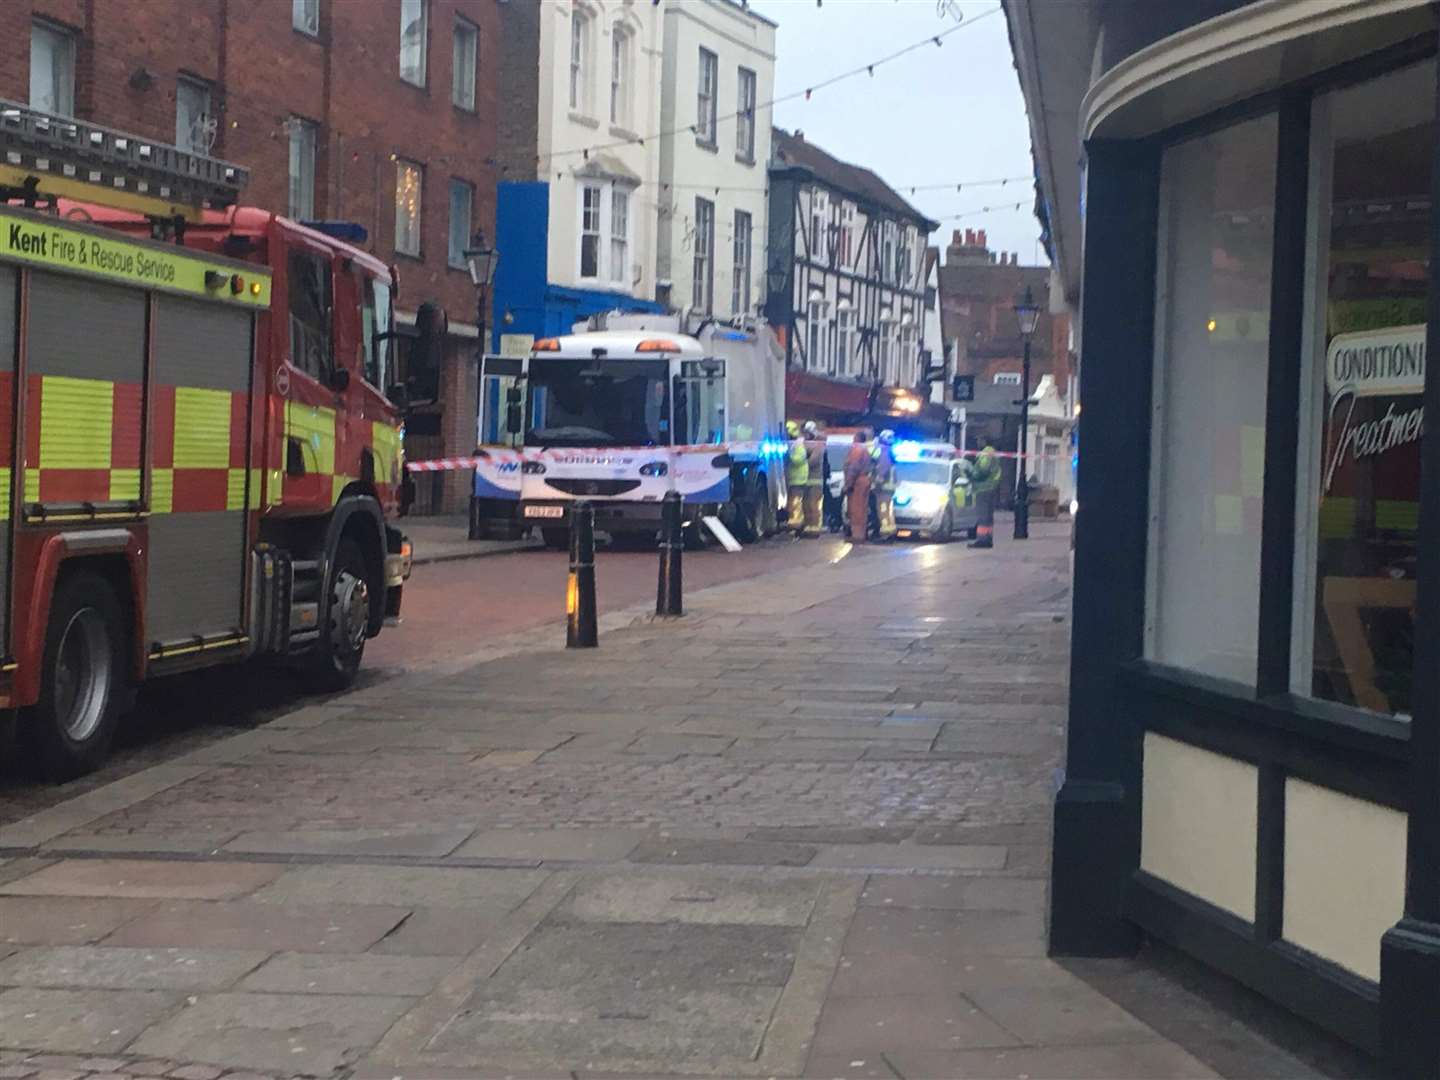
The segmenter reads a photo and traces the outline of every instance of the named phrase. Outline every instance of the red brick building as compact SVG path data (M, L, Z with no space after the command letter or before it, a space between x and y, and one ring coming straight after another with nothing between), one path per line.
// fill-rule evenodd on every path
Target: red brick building
M1024 346L1013 309L1016 298L1029 286L1042 312L1032 343L1032 386L1044 375L1051 374L1063 394L1071 379L1069 318L1067 314L1052 315L1048 309L1051 270L1043 266L1020 266L1017 254L989 250L986 230L954 230L938 275L944 342L956 345L954 373L975 375L978 383L993 383L996 373L1020 374Z
M450 316L452 339L437 406L413 418L407 436L412 457L467 451L474 445L476 294L457 255L477 228L493 236L497 86L500 57L500 18L494 0L143 0L6 0L0 7L0 97L206 152L248 166L252 180L242 200L298 218L354 221L368 230L368 248L398 268L402 320L426 299L440 303ZM437 485L422 484L417 509L463 509L467 493L464 475L435 474Z

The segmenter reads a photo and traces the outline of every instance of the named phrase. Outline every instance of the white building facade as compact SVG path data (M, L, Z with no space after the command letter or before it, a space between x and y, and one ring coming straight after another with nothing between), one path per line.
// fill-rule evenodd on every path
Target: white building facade
M540 29L539 117L537 134L538 178L549 183L548 267L551 283L653 299L660 146L651 136L660 124L662 16L656 5L638 0L539 0L543 5Z
M755 313L762 302L768 203L766 196L775 59L775 24L732 0L667 0L663 5L663 48L659 160L660 193L655 209L658 236L656 278L672 309L725 320Z

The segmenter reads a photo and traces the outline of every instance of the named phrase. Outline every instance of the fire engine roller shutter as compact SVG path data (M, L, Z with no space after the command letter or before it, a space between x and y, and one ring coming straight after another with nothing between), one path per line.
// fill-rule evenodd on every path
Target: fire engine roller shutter
M17 295L17 274L12 268L0 265L0 654L9 655L8 620L11 592L10 574L12 477L14 461L14 385Z
M145 296L141 291L35 270L30 278L27 368L27 418L23 459L25 504L52 507L88 503L100 508L133 505L140 497L141 402L144 371Z
M147 595L147 634L151 642L171 644L199 635L209 637L239 630L242 624L242 572L246 551L245 506L258 503L259 477L250 471L246 433L251 373L253 315L248 311L161 294L158 298L154 332L154 417L149 453L151 488L150 553Z

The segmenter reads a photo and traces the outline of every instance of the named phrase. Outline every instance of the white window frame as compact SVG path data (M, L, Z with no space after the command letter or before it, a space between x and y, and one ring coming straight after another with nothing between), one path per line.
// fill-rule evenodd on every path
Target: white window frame
M607 232L609 237L610 281L628 286L631 217L630 208L631 200L629 190L612 184L608 201L610 210Z
M592 18L585 10L576 7L571 12L569 72L569 107L572 111L585 112L588 100L587 88L588 69L586 64Z
M823 298L812 296L807 299L806 313L807 329L807 369L815 371L821 370L823 345L822 339Z
M609 120L611 124L622 128L629 125L629 95L631 63L631 33L624 23L616 22L612 28Z
M449 184L448 196L447 265L453 269L467 269L464 252L469 246L473 229L475 185L461 178L451 177ZM456 219L457 195L462 193L464 197L464 218ZM462 220L464 227L457 229Z
M747 210L734 210L732 253L732 282L731 313L735 316L746 314L750 309L753 242L753 217Z
M401 80L415 86L426 87L428 78L428 28L429 0L400 0L401 21L399 55L399 72ZM415 55L407 72L407 43ZM409 35L410 29L418 25L418 32ZM414 42L418 37L418 46Z
M695 212L692 272L692 306L702 314L713 314L714 306L715 234L716 203L698 196L695 203Z
M892 320L881 320L877 337L878 346L877 365L877 381L882 385L892 385L890 376L892 363L894 324Z
M419 259L423 259L423 227L425 166L419 162L397 157L396 163L395 216L395 249L397 253ZM412 224L401 201L401 180L408 172L412 172L418 177L419 185L416 195ZM402 238L413 241L402 246Z
M475 111L480 59L480 31L478 25L461 15L456 15L453 23L452 62L452 105L469 112Z
M752 163L755 159L755 143L758 76L755 71L742 66L737 69L736 155L743 160Z
M842 350L838 358L837 369L841 375L851 375L856 373L859 362L856 334L856 313L848 300L837 305L837 350Z
M812 262L823 263L826 259L827 228L829 213L828 199L822 189L812 189L810 204L809 257Z
M318 125L312 121L291 115L286 124L289 137L288 194L288 216L298 221L315 219L316 171L316 157L318 142Z
M839 247L838 262L840 266L847 268L853 265L854 237L854 231L856 220L856 204L844 200L841 205L841 215L840 230L838 235Z
M34 19L31 24L29 104L55 115L70 116L74 114L75 107L77 34L65 27L42 19ZM49 46L50 86L44 89L44 94L54 98L49 101L37 94L37 48L43 44Z
M598 181L584 180L577 185L577 207L576 278L582 281L599 281L605 279L606 247L606 195L608 184ZM584 274L584 241L587 236L595 237L595 265L593 274ZM593 223L587 224L586 197L588 193L594 193Z
M719 59L716 53L700 45L697 75L697 103L696 136L697 143L712 148L717 145L717 113L719 82Z
M311 37L318 37L320 27L320 0L292 0L292 29Z
M191 153L208 155L210 147L197 145L194 139L196 124L210 117L212 105L212 86L207 82L189 75L179 75L176 84L176 146ZM194 94L203 107L196 113L193 109L190 119L186 122L182 101L187 93Z

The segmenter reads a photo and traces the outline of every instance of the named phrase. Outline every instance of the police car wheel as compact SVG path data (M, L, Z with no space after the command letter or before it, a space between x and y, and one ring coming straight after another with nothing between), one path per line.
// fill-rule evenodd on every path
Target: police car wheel
M37 704L22 711L19 727L25 768L38 777L55 782L69 780L97 769L106 757L123 704L127 638L122 606L110 584L101 575L81 573L64 578L55 588L44 647L41 690Z
M934 535L934 541L942 543L949 543L953 537L954 532L953 519L953 513L951 509L947 508L942 519L942 523L936 531Z

